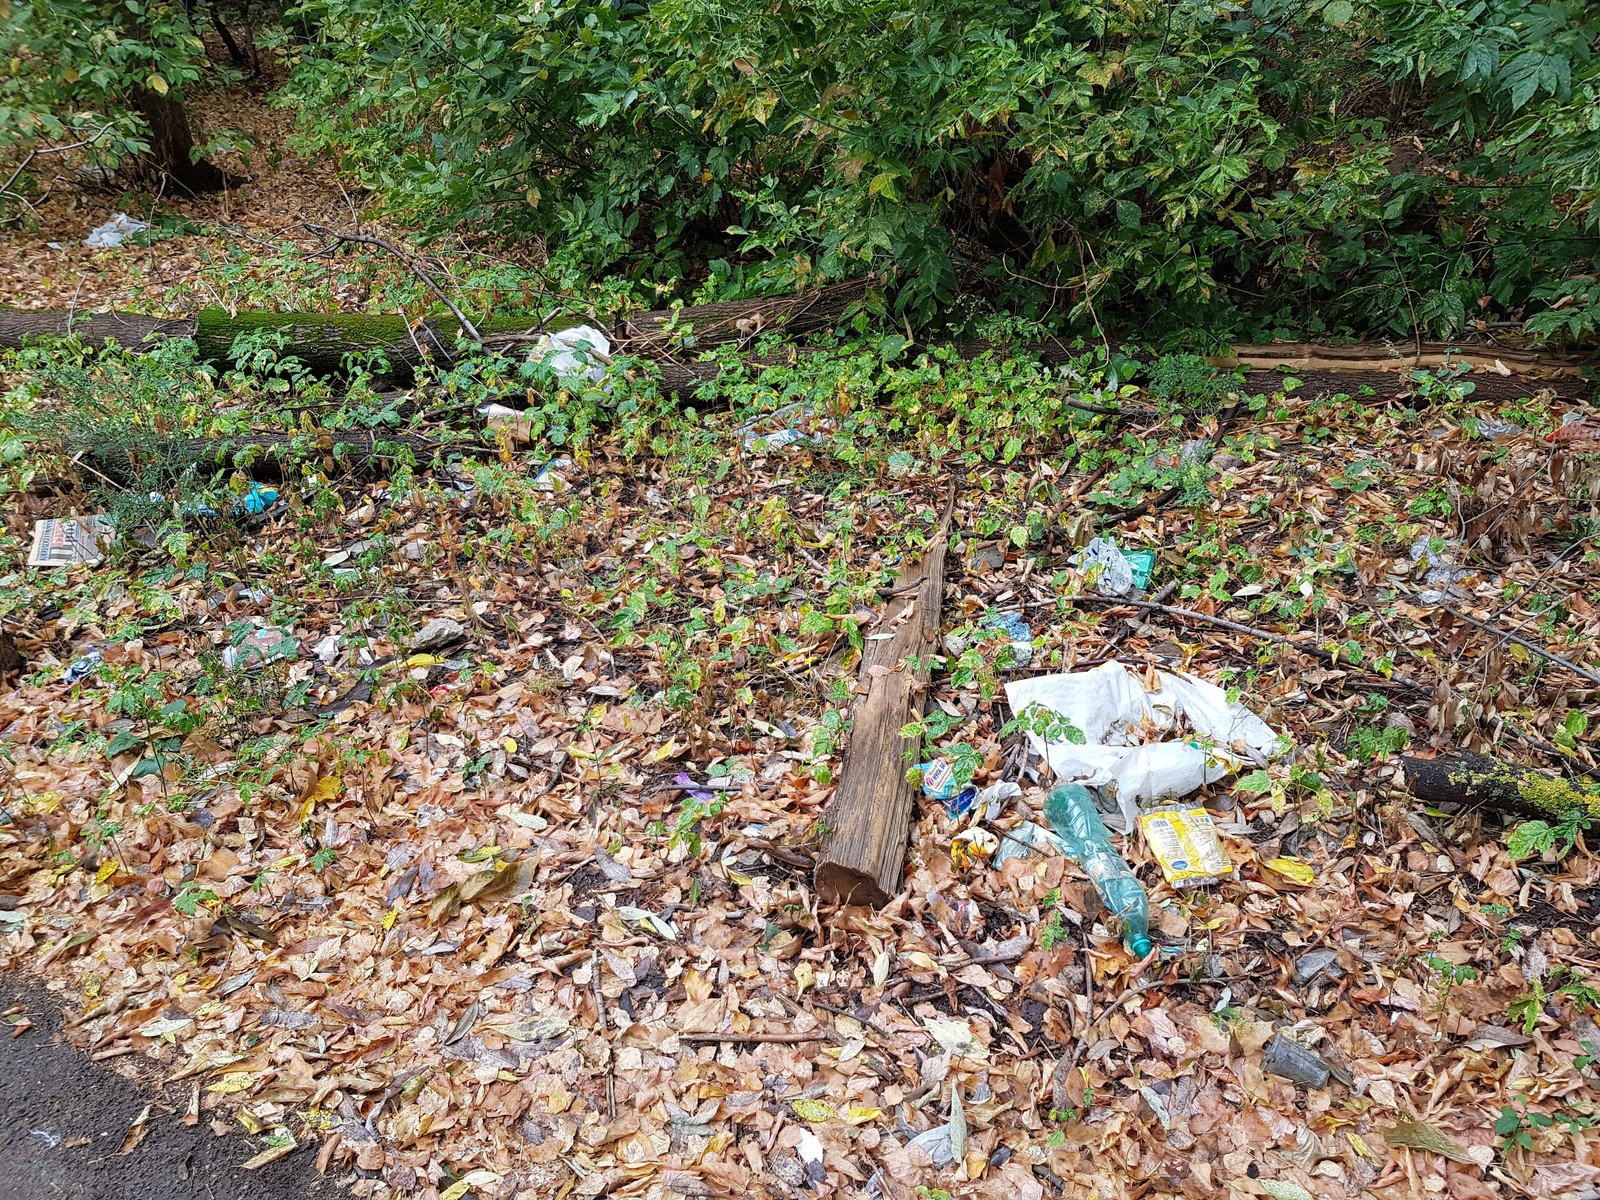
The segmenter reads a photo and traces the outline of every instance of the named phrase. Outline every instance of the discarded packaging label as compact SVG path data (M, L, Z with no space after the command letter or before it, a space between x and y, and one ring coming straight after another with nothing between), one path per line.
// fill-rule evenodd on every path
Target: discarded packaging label
M1070 851L1065 841L1052 831L1031 821L1023 821L1012 829L1003 832L1000 836L1000 844L992 859L992 865L998 867L1010 859L1030 857L1033 853L1070 856Z
M1069 560L1074 566L1087 573L1093 568L1099 569L1093 580L1094 585L1103 595L1124 596L1136 589L1142 589L1149 584L1155 564L1154 551L1124 552L1112 539L1097 537Z
M230 645L223 650L221 655L224 666L230 670L255 668L277 661L299 658L299 645L293 634L287 629L275 626L266 626L253 631L237 645Z
M1002 612L990 614L983 622L984 628L999 630L1009 638L1010 660L1001 664L1015 668L1022 668L1030 665L1033 657L1032 628L1016 613Z
M965 870L982 861L990 859L1000 847L1000 839L991 831L977 826L963 831L951 841L951 864L958 870Z
M1056 778L1096 786L1115 785L1128 830L1137 818L1137 803L1184 796L1249 764L1264 765L1280 748L1280 737L1256 715L1237 703L1230 703L1223 688L1177 672L1153 671L1157 690L1148 693L1141 677L1113 661L1090 671L1017 680L1006 685L1007 698L1014 712L1026 720L1035 715L1046 719L1028 733L1034 749L1045 757ZM1164 732L1178 728L1180 721L1191 735L1185 739L1141 744L1148 731Z
M30 567L59 568L77 565L99 565L104 559L103 547L114 539L114 529L108 517L96 515L76 518L51 518L37 521L34 526L32 543L27 563Z
M1139 823L1147 844L1157 860L1168 883L1194 886L1217 882L1232 873L1232 863L1221 843L1210 815L1203 807L1174 805L1140 813Z
M923 792L927 795L942 801L954 798L958 793L953 762L946 758L940 758L920 765Z
M979 797L978 789L968 786L957 795L944 800L944 807L947 814L952 820L958 820L973 809Z

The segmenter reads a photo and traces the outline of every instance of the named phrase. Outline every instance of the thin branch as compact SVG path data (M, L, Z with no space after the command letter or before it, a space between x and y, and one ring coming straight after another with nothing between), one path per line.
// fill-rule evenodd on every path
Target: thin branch
M1126 606L1148 611L1159 612L1176 619L1212 625L1232 632L1283 645L1332 665L1340 665L1338 658L1326 649L1295 640L1287 636L1196 611L1156 602L1091 594L1063 598L1073 604L1095 604L1110 607ZM1398 672L1386 676L1378 675L1404 687L1417 690L1428 690L1426 685ZM1057 600L1031 602L1034 606L1057 604ZM1368 668L1358 668L1376 674Z
M383 249L398 258L449 310L457 320L465 334L475 343L481 345L484 339L476 327L424 269L405 251L388 241L371 235L330 230L309 222L302 222L305 228L319 236L331 238L334 244L363 244Z
M748 1044L798 1044L808 1042L830 1040L828 1033L820 1028L816 1031L807 1033L790 1032L710 1033L686 1033L678 1035L681 1042L695 1043Z
M1444 611L1474 627L1519 645L1545 660L1563 667L1593 684L1600 685L1600 675L1552 652L1535 643L1513 632L1507 631L1477 620L1452 607L1445 606Z
M0 189L0 194L14 194L9 190L36 157L68 151L93 144L113 127L108 123L88 138L74 143L59 146L31 149Z

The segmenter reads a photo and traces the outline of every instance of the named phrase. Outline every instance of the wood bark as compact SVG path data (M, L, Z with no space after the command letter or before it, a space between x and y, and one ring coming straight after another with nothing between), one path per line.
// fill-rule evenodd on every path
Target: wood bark
M206 158L195 159L193 136L186 109L181 101L142 85L134 90L133 101L148 129L149 147L147 154L151 167L182 190L196 194L222 191L234 181Z
M218 439L174 438L159 444L156 460L182 467L191 464L214 469L239 468L255 479L265 481L283 479L291 463L320 460L329 473L342 469L368 475L380 475L392 469L405 452L419 465L426 465L446 443L412 434L321 430L310 434L250 433ZM142 446L135 450L110 444L87 448L86 459L95 469L119 483L132 484L140 478L141 468L151 465L151 448ZM474 446L452 441L448 448L455 452L493 451L493 445Z
M89 341L141 346L158 336L191 336L205 361L226 362L238 335L262 331L283 333L287 350L316 374L337 374L346 369L349 357L379 350L389 362L389 378L407 381L425 354L445 362L453 357L460 331L453 317L429 317L413 325L400 315L238 312L208 309L190 318L155 318L131 314L0 309L0 349L19 347L27 337L72 332ZM798 336L829 328L864 298L864 285L809 294L642 314L613 329L616 352L656 360L662 387L668 394L688 396L723 372L719 363L672 360L673 329L694 328L695 348L752 340L739 323ZM1233 356L1215 361L1246 366L1244 390L1249 394L1276 393L1292 378L1299 381L1292 396L1368 395L1387 399L1412 395L1414 360L1393 356L1384 346L1310 347L1297 343L1276 347L1236 347ZM1480 367L1469 376L1475 399L1509 403L1546 389L1567 400L1587 399L1592 390L1576 359L1562 355L1488 348L1457 357ZM971 341L951 344L962 358L987 354L1031 354L1048 364L1064 363L1079 353L1059 342L1008 345ZM537 322L514 318L490 320L481 326L487 342L531 339L543 326ZM778 356L746 356L744 366L753 371L819 353L804 347L791 347ZM1281 361L1288 373L1261 365ZM1499 374L1495 360L1517 374ZM911 353L934 347L912 346Z
M1408 788L1425 803L1465 805L1544 818L1556 818L1578 809L1600 820L1600 791L1588 789L1561 778L1549 776L1531 769L1469 752L1453 752L1429 759L1409 755L1401 757L1401 765Z
M901 728L920 716L933 654L938 653L949 509L921 561L904 569L882 619L867 636L859 677L860 698L855 705L836 792L823 814L830 831L821 845L814 877L818 897L832 903L882 906L898 891L917 788L905 778L920 749L920 737L902 737Z
M762 335L780 332L791 338L833 330L866 301L870 280L853 280L799 293L641 313L624 320L613 333L617 351L641 357L660 358L671 354L679 341L691 341L694 348L753 341Z

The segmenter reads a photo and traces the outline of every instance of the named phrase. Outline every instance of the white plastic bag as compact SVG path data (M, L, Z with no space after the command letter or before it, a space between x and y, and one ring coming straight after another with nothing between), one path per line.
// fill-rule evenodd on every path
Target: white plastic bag
M1047 710L1084 733L1085 744L1028 733L1034 748L1044 756L1057 779L1099 786L1114 784L1125 817L1131 822L1136 804L1169 797L1180 797L1252 764L1262 765L1279 749L1280 737L1257 716L1238 704L1230 704L1221 687L1177 672L1156 672L1160 690L1148 694L1139 676L1113 661L1091 671L1022 679L1006 684L1007 699L1019 717L1036 707ZM1143 743L1141 729L1172 730L1181 718L1190 730L1185 740Z
M97 249L107 249L119 247L127 236L150 229L149 223L130 218L126 213L118 212L107 222L94 228L85 240L85 246Z
M538 361L551 370L563 381L581 379L596 384L605 384L611 353L611 343L599 330L585 324L542 336L538 346Z

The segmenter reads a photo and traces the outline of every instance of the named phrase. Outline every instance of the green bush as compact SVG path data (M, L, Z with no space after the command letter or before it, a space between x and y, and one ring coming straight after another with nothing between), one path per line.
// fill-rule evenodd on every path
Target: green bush
M956 292L977 292L1019 314L1171 340L1284 334L1458 334L1475 320L1522 321L1551 338L1586 338L1597 325L1600 169L1600 13L1587 4L1517 0L1287 0L1005 4L967 0L919 7L879 0L538 0L314 0L299 11L314 36L283 99L301 111L305 144L333 148L403 216L442 228L464 220L510 235L541 238L563 283L614 270L703 299L884 271L905 314L924 323L948 316Z

